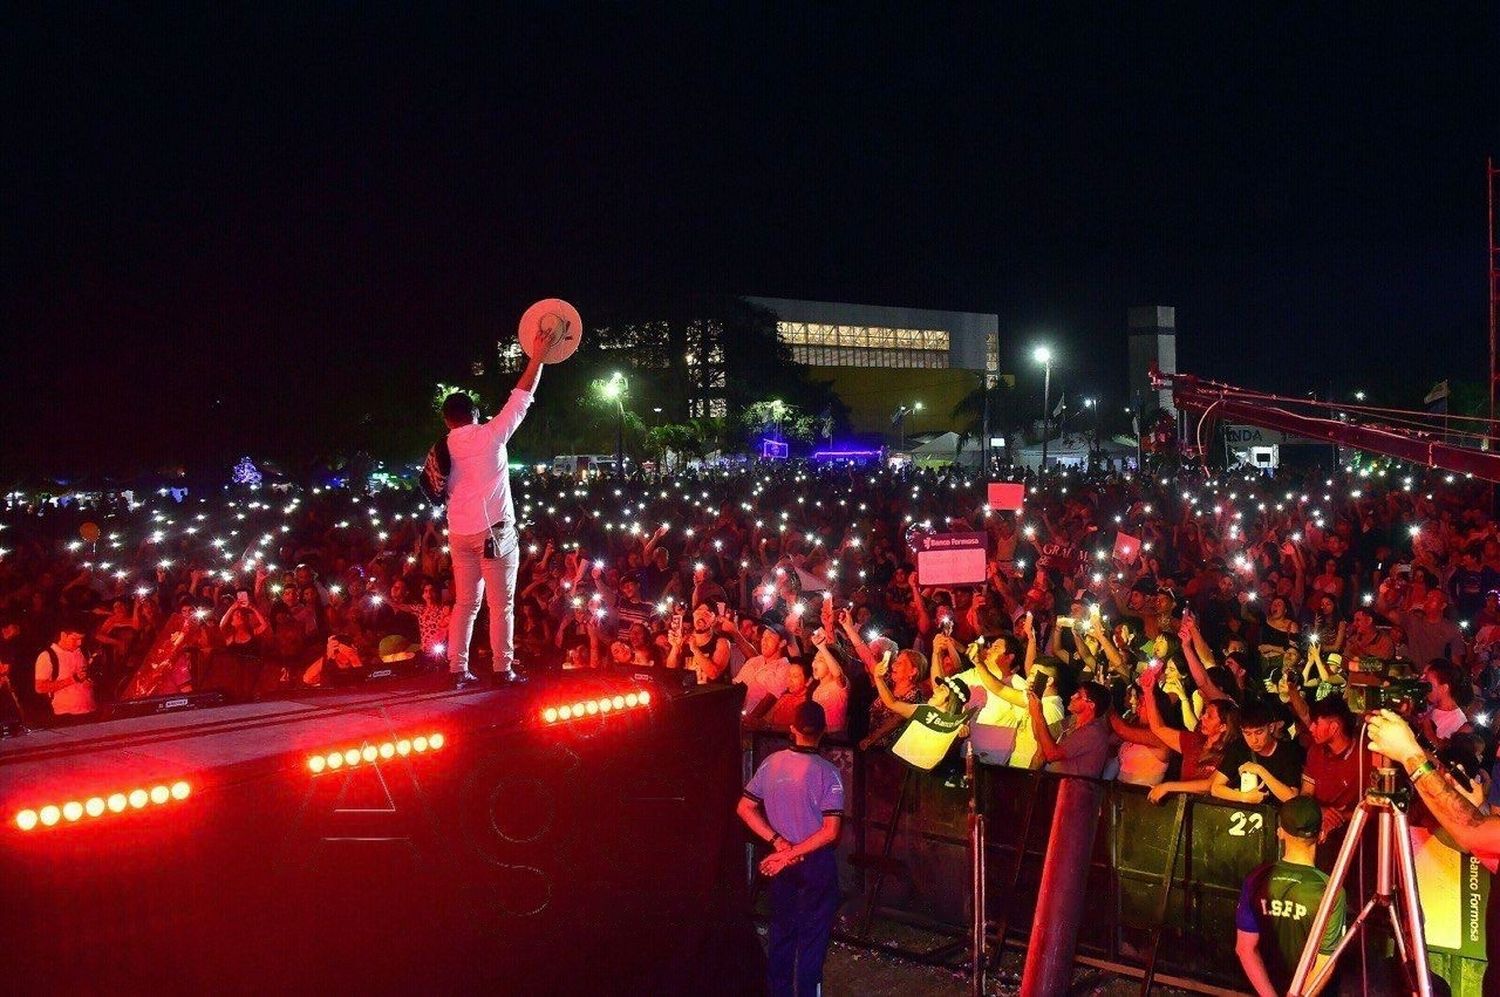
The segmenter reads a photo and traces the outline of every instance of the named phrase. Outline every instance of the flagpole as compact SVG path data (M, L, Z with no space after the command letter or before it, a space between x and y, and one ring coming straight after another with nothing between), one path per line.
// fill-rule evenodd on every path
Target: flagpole
M1039 473L1044 474L1046 470L1048 451L1048 441L1051 417L1050 398L1050 374L1051 366L1050 359L1044 363L1044 399L1042 437L1041 468Z

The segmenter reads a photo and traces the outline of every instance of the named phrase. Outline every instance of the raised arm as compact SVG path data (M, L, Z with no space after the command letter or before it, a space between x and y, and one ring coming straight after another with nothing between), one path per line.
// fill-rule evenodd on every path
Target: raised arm
M1150 729L1129 724L1112 711L1108 714L1111 730L1122 740L1156 749L1167 747Z
M1046 721L1041 699L1032 693L1027 695L1027 704L1032 723L1032 731L1037 740L1039 749L1048 763L1062 760L1065 756L1065 752L1058 743Z
M917 617L916 621L918 633L924 637L932 633L933 627L933 622L927 608L925 600L920 590L917 574L914 570L910 575L908 581L913 604Z
M1022 617L1018 625L1018 635L1024 639L1026 644L1022 666L1022 675L1027 678L1031 676L1037 655L1037 643L1035 626L1032 613L1028 610Z
M1169 748L1179 754L1183 753L1181 732L1164 724L1155 696L1156 675L1148 670L1142 677L1143 694L1141 698L1142 713L1152 735Z
M1223 698L1231 698L1210 677L1200 657L1198 645L1202 638L1195 620L1184 620L1179 630L1179 635L1184 656L1196 685L1203 692L1206 699Z
M872 674L876 673L879 668L879 661L854 624L852 617L845 608L837 611L836 616L845 634L861 661Z
M907 703L895 698L886 682L884 677L877 668L870 668L869 672L879 697L884 706L891 712L905 719L911 717L916 710L916 704Z

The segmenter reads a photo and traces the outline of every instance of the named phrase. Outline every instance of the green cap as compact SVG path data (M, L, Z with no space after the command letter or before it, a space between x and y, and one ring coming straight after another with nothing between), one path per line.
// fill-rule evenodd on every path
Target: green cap
M1297 796L1281 805L1279 816L1280 827L1292 836L1307 839L1315 839L1320 833L1322 826L1322 809L1313 798L1306 796Z

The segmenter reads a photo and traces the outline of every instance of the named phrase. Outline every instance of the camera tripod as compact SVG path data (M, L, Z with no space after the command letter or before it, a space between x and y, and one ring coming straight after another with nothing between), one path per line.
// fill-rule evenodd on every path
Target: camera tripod
M1292 997L1316 992L1330 979L1338 960L1356 934L1367 926L1367 920L1378 908L1389 918L1409 993L1422 997L1431 997L1432 991L1421 909L1407 813L1410 791L1397 786L1397 770L1377 754L1378 766L1371 774L1364 799L1356 806L1287 993ZM1373 818L1376 834L1375 891L1340 938L1321 973L1312 979L1312 971L1332 910L1366 830Z

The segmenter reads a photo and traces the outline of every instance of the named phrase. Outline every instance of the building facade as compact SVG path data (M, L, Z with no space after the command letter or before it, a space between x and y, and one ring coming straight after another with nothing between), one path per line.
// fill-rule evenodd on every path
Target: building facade
M1149 371L1153 362L1163 374L1176 373L1176 345L1175 308L1171 306L1140 306L1128 308L1128 392L1129 404L1143 416L1157 409L1166 410L1176 416L1171 390L1156 390L1152 388Z
M987 377L992 385L999 376L998 315L991 314L747 296L746 301L776 314L778 338L791 348L795 360L811 367L812 379L829 381L850 410L851 427L858 432L889 432L898 409L910 408L900 427L904 435L955 429L952 409Z

